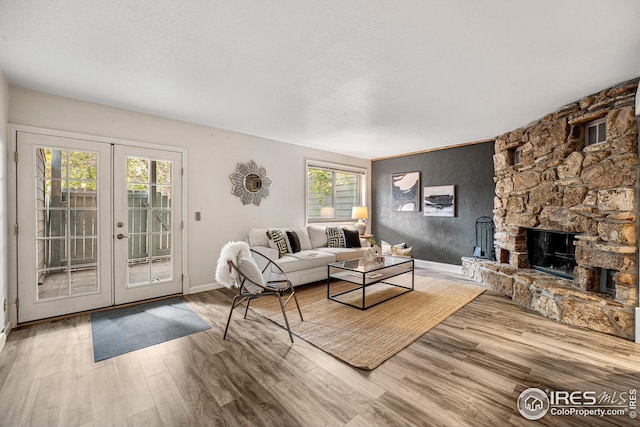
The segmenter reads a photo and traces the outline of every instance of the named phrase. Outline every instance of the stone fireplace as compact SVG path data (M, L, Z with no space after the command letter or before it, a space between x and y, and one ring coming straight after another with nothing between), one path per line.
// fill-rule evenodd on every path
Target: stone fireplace
M571 103L527 126L499 136L495 141L494 170L495 191L494 208L496 262L463 257L463 269L466 274L493 290L506 294L515 301L557 321L631 339L634 331L634 309L638 301L637 207L636 192L638 181L638 129L634 109L638 78Z

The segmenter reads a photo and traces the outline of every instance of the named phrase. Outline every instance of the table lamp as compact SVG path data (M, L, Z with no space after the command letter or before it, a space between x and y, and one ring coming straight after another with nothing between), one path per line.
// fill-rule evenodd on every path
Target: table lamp
M335 216L335 208L333 207L321 207L320 212L321 219L322 218L334 218Z
M352 208L352 219L359 219L355 226L361 236L364 234L366 229L366 223L364 220L368 219L368 208L365 206L358 206Z

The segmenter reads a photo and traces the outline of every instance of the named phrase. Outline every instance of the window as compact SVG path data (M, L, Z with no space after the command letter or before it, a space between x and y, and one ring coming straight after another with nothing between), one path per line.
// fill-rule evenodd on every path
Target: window
M616 287L613 278L616 272L615 270L608 269L600 269L600 278L599 289L600 293L608 294L615 297L616 291Z
M322 222L351 220L353 206L364 206L365 194L365 170L336 165L309 162L307 166L307 222Z
M586 146L606 141L606 123L605 118L603 118L586 124L585 141L585 146Z
M517 165L521 163L520 159L521 155L521 148L514 148L512 152L513 161L513 165Z

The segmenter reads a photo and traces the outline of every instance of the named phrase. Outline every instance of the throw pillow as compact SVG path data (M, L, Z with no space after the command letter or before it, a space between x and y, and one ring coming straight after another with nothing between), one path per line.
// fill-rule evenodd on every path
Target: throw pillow
M270 241L270 247L272 241L278 251L279 258L285 255L288 251L287 243L283 234L282 231L275 229L271 229L266 232L266 234Z
M300 240L296 232L292 232L288 231L286 233L290 244L292 253L300 252L301 251L301 247Z
M327 240L326 227L322 226L308 226L308 233L310 240L311 247L314 248L326 247L328 242Z
M340 227L326 227L327 243L327 247L334 248L345 248L345 239L343 229Z
M343 229L343 231L345 239L345 244L346 248L360 248L361 246L359 232L356 230Z
M247 236L247 243L252 247L256 246L260 246L269 247L269 241L265 234L267 230L266 228L255 228L250 230Z
M266 282L262 273L257 265L256 261L252 257L242 256L238 260L238 268L245 276L253 281L262 285L265 285ZM245 279L244 286L246 290L253 294L261 293L264 289L252 283Z
M404 248L400 248L393 246L391 248L393 257L394 256L409 257L411 257L412 251L412 247Z
M392 246L398 248L405 248L406 244L405 243L401 243L393 245L392 245L387 242L383 240L382 239L381 244L382 255L392 255Z
M311 250L312 246L309 235L308 230L306 226L300 227L294 227L289 230L296 233L299 239L300 243L300 250Z

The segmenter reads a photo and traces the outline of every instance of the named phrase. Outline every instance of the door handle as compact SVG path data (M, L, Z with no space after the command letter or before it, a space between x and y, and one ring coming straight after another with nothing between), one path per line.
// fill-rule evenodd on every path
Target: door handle
M119 233L116 237L119 239L123 239L131 237L128 235L126 235L122 233Z

